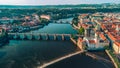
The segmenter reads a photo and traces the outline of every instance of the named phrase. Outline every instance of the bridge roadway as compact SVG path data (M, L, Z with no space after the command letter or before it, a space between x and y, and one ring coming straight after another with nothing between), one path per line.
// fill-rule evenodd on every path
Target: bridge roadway
M14 35L18 34L19 35L24 34L28 35L27 34L40 35L47 35L45 34L50 35L72 35L70 34L54 34L42 33L8 33L8 35ZM73 35L77 35L79 34L75 34Z
M45 63L39 67L37 68L44 68L55 63L63 60L69 58L78 54L80 54L86 51L77 51L77 52L69 54L59 58L49 62Z
M15 39L24 40L24 39L30 40L35 39L33 40L39 40L44 36L45 36L45 40L51 40L50 37L53 37L53 40L57 40L58 37L61 37L61 40L66 40L66 37L69 37L69 41L70 39L72 35L73 34L54 34L40 33L8 33L8 35L11 39ZM75 34L73 35L79 37L80 36L81 38L81 35ZM21 38L21 36L22 36L22 37ZM28 36L29 36L29 37L28 38ZM29 38L30 38L31 39L29 39ZM37 38L38 39L36 39L36 38ZM43 39L42 38L42 40L43 40Z

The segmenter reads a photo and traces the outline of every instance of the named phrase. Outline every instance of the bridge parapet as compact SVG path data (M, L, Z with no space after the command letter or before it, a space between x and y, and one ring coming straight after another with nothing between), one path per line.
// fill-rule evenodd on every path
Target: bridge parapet
M39 39L43 40L42 38L44 35L45 39L44 40L51 40L50 37L53 37L53 40L58 40L58 37L61 37L61 40L66 40L66 37L69 37L70 40L72 34L54 34L40 33L8 33L8 35L12 37L12 39L16 36L15 40L16 38L20 39L24 39L33 40L31 39L36 40L41 40ZM78 37L82 35L74 34L74 36L78 36Z

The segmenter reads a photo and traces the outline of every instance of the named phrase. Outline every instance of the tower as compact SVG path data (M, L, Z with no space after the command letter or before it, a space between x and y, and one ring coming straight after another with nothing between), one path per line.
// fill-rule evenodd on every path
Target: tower
M95 28L96 30L100 30L100 26L97 24Z
M117 23L116 27L116 31L119 31L119 25Z
M81 17L80 19L80 23L82 24L83 23L83 19Z
M95 36L96 48L100 47L99 46L99 36L96 32L95 35Z
M85 29L85 37L87 37L87 29Z
M91 29L87 28L85 30L85 37L90 37L91 31Z

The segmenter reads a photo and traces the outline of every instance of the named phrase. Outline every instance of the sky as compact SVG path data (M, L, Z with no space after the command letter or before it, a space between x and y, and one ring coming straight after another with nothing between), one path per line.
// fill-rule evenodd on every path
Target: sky
M0 5L56 5L69 4L94 4L107 3L120 3L120 0L0 0Z

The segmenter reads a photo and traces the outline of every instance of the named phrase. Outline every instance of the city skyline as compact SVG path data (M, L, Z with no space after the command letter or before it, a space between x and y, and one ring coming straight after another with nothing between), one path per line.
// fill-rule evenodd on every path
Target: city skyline
M0 0L0 4L3 5L58 5L71 4L75 4L73 5L78 4L95 4L108 3L120 3L120 1L118 0L36 0L38 1L32 0L16 0L18 1L14 0L3 0L5 1L1 0Z

